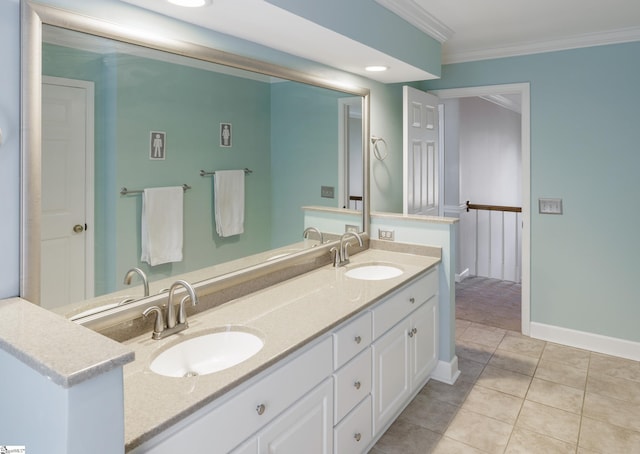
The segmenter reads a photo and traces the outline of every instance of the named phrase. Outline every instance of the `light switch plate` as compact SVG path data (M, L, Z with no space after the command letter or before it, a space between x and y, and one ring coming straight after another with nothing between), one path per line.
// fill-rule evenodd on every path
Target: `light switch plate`
M334 198L334 187L330 186L321 186L321 197L326 198Z
M539 198L539 213L542 214L559 214L559 215L563 214L563 207L561 198Z

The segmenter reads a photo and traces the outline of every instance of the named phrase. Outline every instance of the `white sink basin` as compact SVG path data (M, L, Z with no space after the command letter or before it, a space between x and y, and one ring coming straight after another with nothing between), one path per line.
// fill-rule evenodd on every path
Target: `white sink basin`
M379 264L366 264L353 267L345 273L345 276L353 279L370 280L381 280L393 278L403 274L403 270L395 266Z
M234 330L236 331L224 331L207 334L187 339L160 353L150 364L150 369L160 375L172 377L188 377L209 374L229 368L248 359L260 351L265 343L259 337L249 332Z

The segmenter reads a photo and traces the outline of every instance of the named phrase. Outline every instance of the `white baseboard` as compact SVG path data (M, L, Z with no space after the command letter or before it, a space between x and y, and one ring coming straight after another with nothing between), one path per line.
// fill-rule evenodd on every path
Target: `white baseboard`
M601 353L633 360L640 361L640 343L617 338L550 325L534 322L530 322L530 336L534 338Z
M449 362L439 361L431 375L431 378L437 381L452 385L455 383L460 374L458 367L458 360L457 356L453 356L455 357Z
M469 268L467 268L458 274L457 272L455 275L455 282L461 282L469 276Z

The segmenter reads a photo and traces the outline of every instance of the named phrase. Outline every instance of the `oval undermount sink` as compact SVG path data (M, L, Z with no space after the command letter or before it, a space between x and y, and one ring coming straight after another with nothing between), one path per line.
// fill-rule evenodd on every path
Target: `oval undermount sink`
M248 359L260 351L264 344L261 338L249 332L233 330L235 331L224 331L201 335L184 340L159 354L150 364L150 369L160 375L172 377L189 377L209 374L229 368Z
M356 266L348 270L345 274L346 277L363 280L381 280L393 278L403 274L403 270L395 266L379 264L366 264L362 265Z

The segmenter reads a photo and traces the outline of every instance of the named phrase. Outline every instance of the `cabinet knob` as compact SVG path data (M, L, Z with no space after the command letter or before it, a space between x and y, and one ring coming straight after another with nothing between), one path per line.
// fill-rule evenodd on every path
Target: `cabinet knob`
M361 382L359 381L357 381L354 383L354 387L358 390L359 390L361 386Z
M362 340L361 336L356 336L354 339L354 341L358 344L360 344Z
M414 327L412 330L412 333L415 334L416 334L418 330L416 330L418 329Z
M266 406L263 404L259 404L256 408L258 415L260 415L264 414L265 410L266 410Z
M414 335L414 334L413 330L410 330L408 333L408 335L411 339Z
M83 226L84 225L79 224L75 224L73 228L73 232L77 233L81 233L85 230Z
M410 297L409 301L412 305L413 304L415 303L415 299L414 297Z
M360 433L356 433L354 436L354 440L355 438L356 442L359 442L361 439L361 435Z

